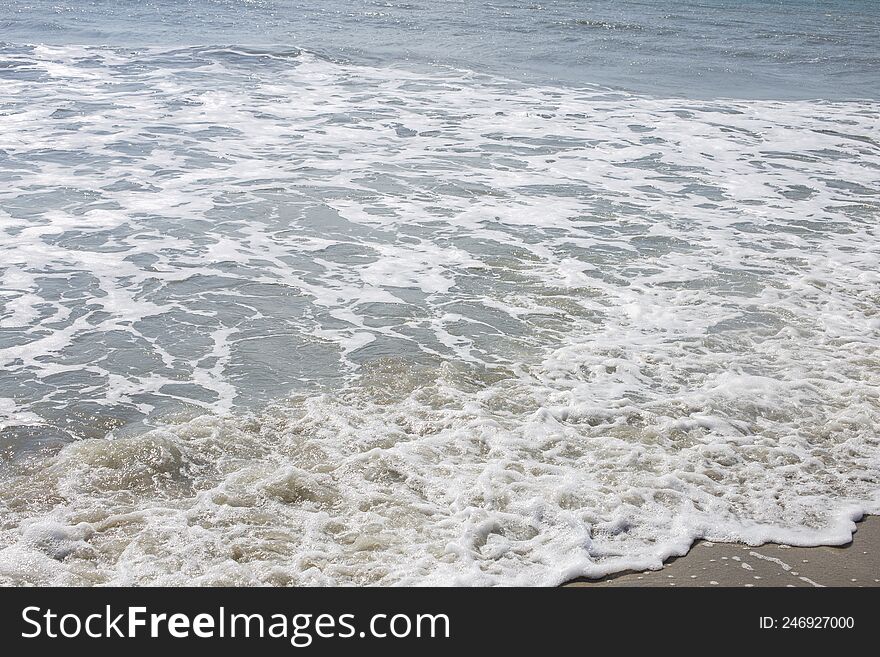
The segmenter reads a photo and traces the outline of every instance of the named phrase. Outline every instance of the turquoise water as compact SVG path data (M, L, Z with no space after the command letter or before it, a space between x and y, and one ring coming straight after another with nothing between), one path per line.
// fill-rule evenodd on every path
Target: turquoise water
M846 543L860 514L880 512L880 238L879 4L875 2L272 2L12 0L0 7L0 582L19 584L556 584L568 578L657 566L699 538L812 545Z

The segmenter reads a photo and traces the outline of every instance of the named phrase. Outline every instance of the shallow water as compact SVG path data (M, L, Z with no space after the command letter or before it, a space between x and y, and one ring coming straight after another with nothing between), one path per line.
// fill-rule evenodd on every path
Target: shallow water
M656 565L696 539L844 543L860 513L879 511L880 331L877 223L880 163L876 30L880 11L874 3L765 3L744 18L739 3L595 3L497 6L465 2L458 14L433 5L304 9L293 3L198 2L17 4L0 21L0 490L0 579L6 583L329 584L552 584L574 577ZM628 77L624 57L647 27L670 23L691 49L667 62L656 40L643 67ZM766 51L749 44L760 24L778 26L783 15L792 27L767 37ZM569 41L553 36L565 20L591 21ZM599 43L606 53L583 65L566 65ZM739 59L716 37L723 32L750 56ZM694 41L710 16L715 37Z

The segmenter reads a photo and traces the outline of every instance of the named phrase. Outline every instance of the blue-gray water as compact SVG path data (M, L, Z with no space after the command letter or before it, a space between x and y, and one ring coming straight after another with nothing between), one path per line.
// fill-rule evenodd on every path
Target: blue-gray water
M531 80L600 84L634 90L695 97L722 96L745 98L876 98L880 92L880 4L875 0L570 0L534 2L331 0L95 0L91 1L9 0L0 9L0 41L18 43L144 45L259 45L294 46L331 56L374 64L408 63L441 63Z
M699 538L808 544L845 542L860 514L880 511L880 274L880 125L877 2L416 2L78 1L13 0L0 7L0 583L331 584L540 584L658 565Z

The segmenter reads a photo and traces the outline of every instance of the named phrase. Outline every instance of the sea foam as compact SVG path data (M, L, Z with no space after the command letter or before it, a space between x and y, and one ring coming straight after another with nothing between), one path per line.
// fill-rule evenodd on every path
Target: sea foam
M423 70L355 65L300 51L3 46L8 62L0 98L0 420L4 433L0 488L0 579L6 583L157 584L556 584L573 577L658 566L696 540L843 544L863 513L878 513L880 390L877 194L880 189L880 113L875 102L692 101L521 83L450 68Z

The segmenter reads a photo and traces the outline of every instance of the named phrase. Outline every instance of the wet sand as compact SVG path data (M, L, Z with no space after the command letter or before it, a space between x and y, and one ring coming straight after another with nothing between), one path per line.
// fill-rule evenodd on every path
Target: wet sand
M565 586L709 587L714 586L741 587L784 587L815 586L846 587L880 586L880 517L868 517L860 523L851 543L841 547L817 547L803 548L772 544L754 547L737 544L698 542L687 555L668 561L661 570L636 573L630 571L598 580L581 579L570 582Z

